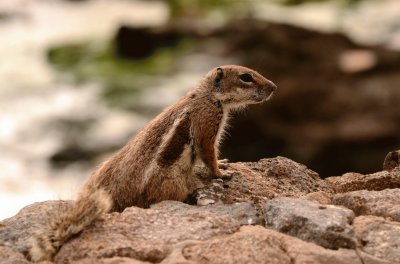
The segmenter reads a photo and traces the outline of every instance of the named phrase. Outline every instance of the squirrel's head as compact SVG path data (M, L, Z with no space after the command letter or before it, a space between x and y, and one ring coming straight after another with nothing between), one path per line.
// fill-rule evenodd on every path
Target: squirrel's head
M255 71L245 67L233 65L226 65L214 69L207 74L207 79L214 84L209 83L208 87L210 87L215 98L220 101L223 106L229 108L239 108L249 104L257 104L270 99L277 87L274 83Z

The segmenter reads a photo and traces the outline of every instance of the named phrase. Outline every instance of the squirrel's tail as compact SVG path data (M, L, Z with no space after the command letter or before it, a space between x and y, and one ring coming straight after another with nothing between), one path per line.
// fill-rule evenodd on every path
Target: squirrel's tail
M29 253L30 253L31 260L35 262L47 260L51 260L60 247L72 236L81 232L84 228L90 224L102 214L111 210L112 206L112 200L109 194L105 190L99 189L94 192L87 195L83 195L71 204L61 205L59 209L49 220L49 225L38 233L32 237L32 246Z

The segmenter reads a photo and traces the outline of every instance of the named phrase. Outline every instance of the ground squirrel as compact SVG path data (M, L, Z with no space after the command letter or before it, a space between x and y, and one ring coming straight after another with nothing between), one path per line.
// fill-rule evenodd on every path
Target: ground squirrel
M217 165L218 147L231 110L239 109L249 104L255 104L268 100L276 89L276 85L255 71L241 66L229 65L213 69L190 91L176 103L166 109L148 124L120 150L96 171L91 176L82 188L76 201L64 207L50 219L46 230L42 230L33 236L32 245L30 256L33 261L50 260L60 247L73 235L78 233L103 213L114 211L122 212L128 206L148 207L152 204L164 200L174 200L183 201L192 190L196 178L193 174L193 167L197 161L202 161L209 169L211 174L216 177L223 177Z

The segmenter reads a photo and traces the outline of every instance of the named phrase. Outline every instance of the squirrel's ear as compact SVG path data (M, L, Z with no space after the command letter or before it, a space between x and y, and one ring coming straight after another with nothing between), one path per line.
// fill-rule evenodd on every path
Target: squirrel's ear
M217 68L216 71L215 84L217 88L218 89L219 89L219 85L224 76L223 70L221 68Z

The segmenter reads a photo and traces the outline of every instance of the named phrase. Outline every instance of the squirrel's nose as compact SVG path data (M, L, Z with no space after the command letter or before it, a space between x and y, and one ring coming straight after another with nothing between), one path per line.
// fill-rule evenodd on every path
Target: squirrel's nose
M273 82L268 80L268 82L267 86L271 91L272 92L276 91L277 87Z

